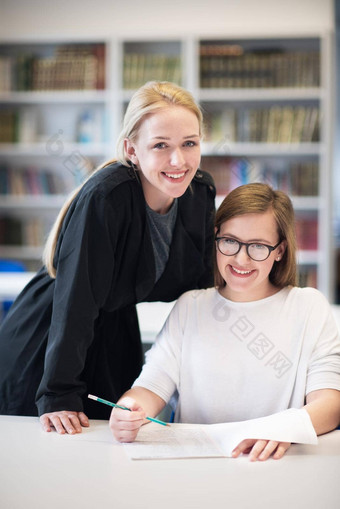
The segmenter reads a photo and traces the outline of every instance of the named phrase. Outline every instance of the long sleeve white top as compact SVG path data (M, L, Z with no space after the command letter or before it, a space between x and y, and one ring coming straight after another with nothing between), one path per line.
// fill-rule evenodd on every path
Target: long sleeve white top
M214 288L187 292L179 298L151 350L147 353L145 365L134 385L144 387L152 391L168 402L174 393L178 392L178 401L175 422L210 423L239 421L268 415L290 408L302 408L308 392L327 388L340 390L340 336L327 299L318 291L311 288L286 287L270 297L257 301L240 303L227 300Z

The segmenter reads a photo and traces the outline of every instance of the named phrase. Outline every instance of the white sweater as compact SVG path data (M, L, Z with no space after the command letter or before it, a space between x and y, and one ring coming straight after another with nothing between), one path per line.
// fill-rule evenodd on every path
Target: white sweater
M210 423L239 421L268 415L290 408L301 408L305 402L305 395L314 390L329 388L340 390L340 337L328 302L320 292L311 288L287 287L270 297L258 301L242 303L228 301L214 288L190 291L180 297L169 316L153 347L147 354L146 362L140 375L134 384L151 390L168 402L177 389L179 395L175 422Z

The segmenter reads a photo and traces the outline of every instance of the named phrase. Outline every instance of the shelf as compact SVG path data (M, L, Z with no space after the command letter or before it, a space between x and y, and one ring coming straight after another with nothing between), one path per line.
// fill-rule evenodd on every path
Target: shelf
M49 139L45 142L35 143L0 143L0 156L47 156L49 157L54 155L59 157L60 154L56 147L54 154L52 150L48 151L47 146ZM109 144L104 143L63 143L63 157L71 154L77 152L85 156L104 156L108 151Z
M79 103L104 103L108 101L110 97L108 91L102 90L79 90L75 91L27 91L0 92L0 103L13 104L35 104L72 103L70 104Z
M318 211L321 207L321 197L293 196L291 198L293 206L296 211ZM226 195L217 194L215 201L216 205L216 210L220 206L222 202Z
M302 265L317 265L323 262L324 260L324 255L319 251L308 251L304 250L306 251L299 251L297 255L297 259L299 264Z
M43 246L36 247L26 246L7 246L1 245L0 252L0 256L3 258L20 259L25 261L28 260L34 260L36 261L41 260L43 250Z
M319 156L324 150L324 145L320 143L254 143L231 142L223 139L218 142L202 142L201 146L202 150L202 156L218 155L225 156L297 156Z
M309 88L253 88L227 89L213 88L199 89L195 95L199 101L214 102L229 102L240 101L244 102L253 101L259 102L282 101L316 101L322 99L325 95L325 90L320 88L313 87Z
M50 209L54 210L54 209L58 210L62 206L66 199L66 195L28 195L18 196L0 195L0 211L4 210L4 211L8 210L9 211L16 210L19 208L23 210L27 209L32 210L39 210L41 211Z
M291 198L293 205L294 209L297 211L316 211L322 208L322 201L321 197L296 196L292 196Z

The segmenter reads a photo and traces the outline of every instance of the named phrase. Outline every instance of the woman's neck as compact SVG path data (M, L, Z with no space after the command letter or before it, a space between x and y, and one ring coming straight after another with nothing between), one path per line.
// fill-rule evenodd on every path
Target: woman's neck
M219 292L222 296L231 301L236 302L251 302L261 300L270 297L275 294L279 292L282 288L274 285L268 281L268 285L264 288L254 289L248 292L239 292L231 290L226 284L224 287L219 288Z
M140 176L143 189L144 197L147 204L152 210L160 214L166 214L170 209L174 201L174 198L168 195L163 193L155 188L152 188L148 185L144 185L144 180L145 178L140 171Z

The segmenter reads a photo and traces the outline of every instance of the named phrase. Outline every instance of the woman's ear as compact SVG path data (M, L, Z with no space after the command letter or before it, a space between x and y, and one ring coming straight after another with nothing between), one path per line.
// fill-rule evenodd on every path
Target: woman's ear
M127 157L131 162L137 166L138 164L138 159L135 150L135 146L133 142L128 138L125 138L124 141L124 150Z
M287 245L287 241L285 240L281 242L277 249L277 255L275 259L276 261L280 261L282 258L286 249Z

